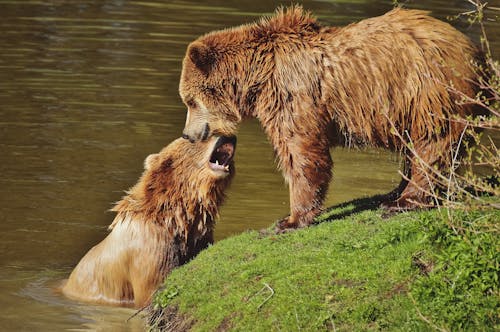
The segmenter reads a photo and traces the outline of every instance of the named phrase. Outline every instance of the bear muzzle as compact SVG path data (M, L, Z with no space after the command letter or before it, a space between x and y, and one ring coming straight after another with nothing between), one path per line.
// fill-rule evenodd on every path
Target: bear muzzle
M218 139L213 149L209 162L209 166L213 171L220 172L229 173L231 168L235 152L236 146L236 136L222 136L218 138Z
M208 123L205 123L202 128L202 130L196 133L192 134L187 133L185 129L183 133L182 134L182 138L187 139L192 143L196 142L197 141L205 141L211 136L210 133L210 127Z

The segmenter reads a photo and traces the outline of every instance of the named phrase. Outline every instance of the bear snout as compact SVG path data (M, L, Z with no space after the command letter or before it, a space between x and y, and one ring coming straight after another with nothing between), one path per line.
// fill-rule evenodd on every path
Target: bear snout
M205 123L205 124L202 135L201 140L204 141L209 137L210 132L210 128L208 124L209 123Z
M192 143L196 142L197 141L205 141L211 136L210 133L210 127L208 123L205 123L200 131L193 134L194 133L186 133L186 128L182 134L182 138L187 139Z
M190 143L194 143L196 141L193 139L188 135L184 133L182 135L183 140L184 139L186 139L190 141Z

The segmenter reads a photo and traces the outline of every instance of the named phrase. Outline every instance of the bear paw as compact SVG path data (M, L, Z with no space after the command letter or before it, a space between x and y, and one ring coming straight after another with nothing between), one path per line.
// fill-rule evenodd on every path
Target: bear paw
M422 209L432 207L428 203L422 202L421 199L408 197L401 197L396 200L391 200L381 203L380 207L385 210L383 217L388 217L400 212L404 212L418 209Z
M290 220L290 216L288 216L277 222L275 229L275 233L278 234L282 234L292 232L296 230L307 226L305 225L301 225L298 223Z

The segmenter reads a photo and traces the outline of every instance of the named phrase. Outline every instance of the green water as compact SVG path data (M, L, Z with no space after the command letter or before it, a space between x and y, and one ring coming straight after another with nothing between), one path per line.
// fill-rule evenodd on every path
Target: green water
M185 119L185 110L177 93L182 58L187 44L202 33L248 22L290 1L168 1L30 1L0 1L0 307L0 330L100 330L104 331L141 330L142 322L136 318L126 322L132 310L85 305L68 301L52 291L52 287L65 277L90 247L104 238L113 214L107 211L140 176L144 157L158 151L181 133ZM275 169L273 153L257 122L250 121L241 125L236 159L237 175L229 192L216 231L217 240L246 230L266 227L288 213L288 191L281 176ZM326 205L388 191L399 182L397 156L381 150L354 151L336 149L331 152L335 162L334 177ZM392 1L303 1L304 7L311 10L326 24L340 25L386 12L392 8ZM409 2L407 7L429 9L440 19L470 9L465 1L425 1ZM488 22L493 50L500 50L499 23ZM473 38L478 39L478 29L468 27L464 20L452 23Z

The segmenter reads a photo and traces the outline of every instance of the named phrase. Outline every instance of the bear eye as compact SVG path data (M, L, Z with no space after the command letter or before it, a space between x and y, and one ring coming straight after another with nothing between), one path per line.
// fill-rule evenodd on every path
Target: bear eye
M189 99L186 103L186 105L190 108L195 108L197 107L197 103L192 99Z

